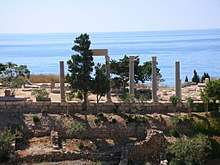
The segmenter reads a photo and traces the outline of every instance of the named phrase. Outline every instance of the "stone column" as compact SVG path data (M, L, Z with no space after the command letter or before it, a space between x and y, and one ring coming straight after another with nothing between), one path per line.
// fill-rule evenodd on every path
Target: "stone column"
M134 66L135 56L130 56L129 59L129 94L134 96Z
M64 61L60 61L60 90L61 102L65 102L65 83L64 85L65 81L64 66Z
M181 86L180 71L180 62L178 61L176 61L175 66L175 89L176 95L179 99L180 98L181 101Z
M158 102L157 91L158 87L157 86L157 69L156 71L157 65L157 60L155 56L153 57L152 58L152 98L153 102Z
M107 78L108 78L110 82L109 84L110 88L109 86L110 89L108 93L107 94L107 102L111 102L111 84L110 69L110 58L107 54L105 57L106 63L106 72Z

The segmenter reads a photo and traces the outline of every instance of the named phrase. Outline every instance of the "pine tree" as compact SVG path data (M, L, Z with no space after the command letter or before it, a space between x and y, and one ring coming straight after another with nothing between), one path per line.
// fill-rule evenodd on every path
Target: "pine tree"
M188 77L186 75L185 82L188 82Z
M192 78L192 82L195 82L197 85L200 81L200 79L196 71L197 70L194 70L194 74Z
M99 103L99 100L100 102L101 97L105 96L106 93L109 92L110 88L110 82L108 78L105 73L104 68L103 70L104 66L103 68L100 64L97 64L96 68L95 66L95 74L94 83L93 88L94 86L93 93L96 94L97 99L97 103Z
M84 99L83 105L83 109L87 111L88 96L88 92L92 90L92 81L91 72L92 74L94 64L92 54L93 56L92 50L90 50L90 47L91 43L89 39L89 35L87 34L81 34L80 36L76 38L74 42L75 44L72 49L72 50L76 52L77 54L72 55L70 60L67 62L68 66L68 71L71 73L67 75L67 80L70 84L73 91L79 90L83 95L83 101Z

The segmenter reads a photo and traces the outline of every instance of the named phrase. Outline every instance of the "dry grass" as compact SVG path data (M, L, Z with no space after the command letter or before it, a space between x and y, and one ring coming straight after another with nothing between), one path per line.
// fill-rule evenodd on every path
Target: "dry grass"
M58 83L59 81L59 75L49 74L40 74L38 75L31 75L30 77L30 81L33 83L48 83L53 82Z

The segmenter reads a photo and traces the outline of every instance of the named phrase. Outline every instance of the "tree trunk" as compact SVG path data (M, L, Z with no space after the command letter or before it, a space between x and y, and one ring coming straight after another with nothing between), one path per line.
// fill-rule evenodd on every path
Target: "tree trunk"
M87 92L83 92L83 99L84 97L83 107L82 107L84 111L88 111L87 110L88 99Z

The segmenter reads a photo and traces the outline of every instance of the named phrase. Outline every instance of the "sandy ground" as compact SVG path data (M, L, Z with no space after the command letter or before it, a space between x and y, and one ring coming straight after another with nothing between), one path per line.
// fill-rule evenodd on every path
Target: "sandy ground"
M185 101L188 97L192 97L194 101L200 101L200 92L202 88L201 86L204 86L204 84L199 84L201 85L193 85L182 88L182 100ZM164 87L160 87L158 91L158 95L160 102L168 102L171 96L172 96L176 93L175 92L173 88ZM34 88L31 87L31 86L23 88L25 87L18 89L16 89L15 92L16 97L20 97L30 99L28 100L36 101L35 97L31 95L31 93ZM57 88L58 92L52 92L49 84L45 84L41 83L42 84L37 83L39 84L34 84L34 86L45 87L49 93L49 97L51 98L52 102L60 102L59 86L56 83L56 90ZM89 99L91 102L95 102L96 100L96 95L92 94L89 95ZM112 95L112 101L115 102L117 102L121 100L116 96L113 93ZM4 90L6 89L1 88L0 91L0 96L4 96ZM103 96L100 102L105 102L106 100L105 96L104 98ZM79 102L81 100L76 99L72 100L75 102Z

